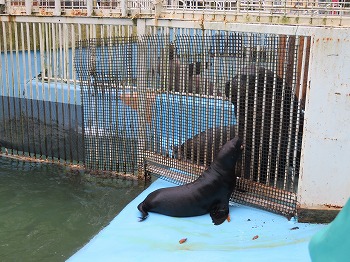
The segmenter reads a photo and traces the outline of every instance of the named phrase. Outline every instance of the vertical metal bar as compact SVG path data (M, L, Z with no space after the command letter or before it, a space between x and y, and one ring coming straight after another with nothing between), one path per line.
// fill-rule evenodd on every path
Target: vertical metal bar
M298 62L299 38L294 36L290 36L290 41L294 41L292 43L293 50L289 49L289 57L292 57L293 66L292 70L287 70L291 72L292 77L290 85L290 103L289 113L288 117L289 121L285 121L288 123L288 130L287 134L288 138L287 143L287 156L285 166L283 184L283 189L288 191L287 185L289 178L290 172L294 173L295 167L296 166L290 167L290 160L291 150L296 150L296 148L292 148L293 140L297 139L298 135L296 132L293 139L292 135L292 131L294 128L293 124L295 108L294 101L295 93L296 91L294 87L296 86L296 75ZM294 176L292 173L290 176Z
M248 72L244 73L248 75L247 76L245 91L245 99L244 126L244 136L243 134L244 140L242 141L247 141L247 127L254 129L254 127L255 123L248 123L249 119L248 120L249 110L251 110L249 103L249 77ZM243 66L247 66L246 64L250 65L251 49L253 45L252 42L254 42L254 35L250 33L246 35L248 43L248 45L246 49L246 53L247 52L243 58ZM250 154L250 180L254 179L255 151L254 143L255 141L253 136L252 139L252 146ZM257 177L257 182L259 182L260 177ZM241 81L240 78L239 76L239 81Z
M13 118L14 126L13 126L10 121L11 128L12 127L14 127L14 134L19 135L18 126L18 120L16 115L17 111L16 106L16 92L15 94L16 89L15 74L14 76L15 70L15 65L13 55L13 45L14 47L13 40L13 31L12 27L13 23L9 22L8 24L9 30L8 29L9 35L9 49L10 63L12 67L11 74L11 79L12 95L10 91L8 94L10 97L10 93L15 101L12 104L10 101L11 98L9 97L9 120L13 120L11 118L11 103L13 106L13 113L14 117ZM13 145L13 138L11 134L11 142ZM16 154L19 154L18 149L17 147L16 150ZM11 150L12 155L14 151L15 150ZM11 133L13 134L12 132L12 128L11 129Z
M253 157L253 161L258 161L257 180L259 183L265 175L261 173L262 164L266 164L262 160L262 156L259 152L259 150L262 146L263 142L256 139L256 135L258 132L258 128L259 124L263 122L258 119L257 115L260 108L258 108L258 94L261 84L263 84L264 93L266 91L266 87L264 84L259 82L260 78L259 62L259 50L260 52L259 46L260 42L257 39L261 40L261 34L254 36L256 37L253 42L253 46L250 47L250 51L253 50L256 52L256 62L257 66L255 68L254 94L253 111L252 141L254 154ZM260 130L263 133L264 126L261 124ZM259 146L257 150L255 150L256 143L259 143ZM258 153L257 160L255 160L255 151ZM262 118L266 111L262 110L261 114ZM266 76L266 72L264 72L264 83ZM266 179L266 183L268 184L268 179ZM250 54L253 56L255 54Z
M13 100L14 98L14 107L17 103L17 99L19 107L17 113L15 109L15 114L18 113L19 117L18 121L15 121L16 127L21 130L17 132L17 137L21 134L21 145L17 149L21 150L23 156L25 149L25 140L24 136L27 135L27 140L28 152L29 150L29 136L28 132L25 132L24 125L25 125L23 117L26 114L22 114L21 91L21 80L20 73L21 69L19 59L19 49L18 45L19 41L18 36L17 24L14 24L14 33L15 41L14 45L16 56L16 66L11 69L17 73L16 79L17 77L17 95L14 95ZM24 86L25 88L26 80L25 52L24 48L23 25L21 22L21 34L22 46L23 80ZM13 79L13 88L15 89L16 82ZM28 121L26 117L27 123L27 128L29 130ZM27 107L27 99L26 102L26 112L28 112ZM17 138L17 144L19 142ZM12 33L11 35L10 37L12 37Z
M67 162L67 146L66 131L66 126L65 122L66 122L65 108L66 103L65 92L66 89L64 85L65 85L64 79L66 79L65 71L68 66L65 59L64 54L64 42L68 32L64 28L64 24L57 24L58 28L58 38L59 65L58 78L60 78L60 83L57 87L61 89L61 99L60 106L58 106L58 113L57 111L58 119L57 117L59 136L62 131L63 141L59 147L58 146L58 151L61 152L61 148L63 148L63 156L61 153L61 161L63 157L63 162Z
M47 82L43 82L48 85L47 95L44 101L49 101L44 103L44 107L48 106L47 114L45 116L45 124L47 128L46 137L48 137L47 141L47 156L51 156L51 160L54 160L54 154L52 145L53 141L53 125L52 121L53 117L53 113L52 113L54 106L55 102L52 96L51 83L53 75L53 40L52 31L53 23L45 23L45 35L44 42L46 47L45 58L45 63L47 70Z
M55 3L53 14L56 16L60 16L62 11L61 2L61 0L56 0L54 1Z
M4 98L5 94L5 89L3 73L4 72L3 65L6 69L7 65L3 62L3 56L1 55L0 56L0 85L1 95L0 93L1 99L1 103L0 101L2 111L0 113L0 121L2 122L1 126L4 128L0 129L0 137L4 136L3 135L2 133L4 132L5 134L6 130L5 111L5 102ZM0 41L0 54L1 54L3 53L1 46L6 44L4 41L4 39L1 40L3 40L2 44ZM3 153L2 149L3 145L0 145L0 153ZM4 24L2 21L2 26L3 28ZM4 57L6 55L4 52Z
M273 86L272 98L271 113L271 119L269 127L270 127L269 134L269 145L268 160L267 173L267 177L266 181L269 181L270 179L271 165L272 159L271 161L272 155L272 148L273 132L275 117L275 112L276 104L275 106L276 96L276 86L277 68L274 69L274 74L273 79L274 77ZM277 65L276 61L274 61L275 63L273 64Z
M122 17L126 17L127 15L128 9L127 4L128 0L120 0L121 10Z
M54 96L52 99L53 103L54 101L55 109L55 115L54 115L56 127L56 145L60 145L59 132L59 109L58 102L59 104L58 97L58 54L59 51L58 48L59 45L57 37L58 33L58 24L53 23L51 24L52 34L52 45L53 67L54 89ZM61 161L61 157L59 148L58 146L57 151L58 152L53 152L53 156L58 158L58 161ZM52 151L54 150L53 146L55 145L53 143L51 146ZM52 141L54 141L54 137L53 139L54 134L52 132ZM54 125L53 121L51 124ZM54 133L54 128L53 131Z
M73 116L71 103L73 102L71 96L71 69L72 71L74 67L73 65L73 61L69 60L69 47L70 41L68 40L73 38L72 30L68 30L71 28L69 27L74 27L74 25L70 25L64 24L63 28L64 30L64 39L63 43L64 53L64 62L65 68L64 73L64 77L67 81L66 80L67 88L67 97L65 106L67 106L67 114L64 114L69 116L67 120L68 122L68 130L70 135L66 138L69 140L67 146L69 150L69 152L67 152L67 157L65 160L71 162L69 163L73 163L74 159L73 153L73 149L72 133L78 131L75 129L73 129L72 124L72 116ZM77 140L76 143L75 147L78 148L79 144ZM78 120L76 117L75 121L77 122ZM71 65L72 69L69 68ZM76 134L76 138L77 136L79 134ZM73 60L73 55L72 58Z
M3 110L4 114L3 118L4 122L4 129L5 133L7 133L10 135L8 137L11 142L12 140L12 129L9 119L10 121L10 112L9 108L10 102L10 95L9 74L9 66L7 46L8 42L7 39L6 24L8 24L9 23L3 21L2 24L3 41L4 51L3 50L4 58L4 63L2 64L1 62L1 68L4 64L5 66L5 85L3 91ZM5 110L5 95L7 98L7 107ZM6 122L6 110L9 112L7 112L8 116L8 119ZM7 127L7 121L8 121L9 127L8 129ZM7 155L8 151L6 148L6 153ZM2 73L4 71L1 71L1 75ZM0 47L1 49L1 44ZM6 88L6 93L5 91ZM12 148L11 151L12 153Z
M95 108L94 109L94 114L93 119L94 127L96 130L96 134L94 151L95 155L95 161L94 165L96 169L101 169L100 144L103 138L102 135L101 125L99 124L98 119L99 114L98 110L100 105L100 100L102 99L100 96L100 92L97 80L97 74L95 71L95 76L94 74L92 82L90 84L90 89L91 87L94 95L94 100L93 100ZM89 25L90 33L93 38L92 45L93 43L92 47L91 62L92 66L89 70L96 70L97 68L97 61L98 55L97 51L98 45L97 39L94 36L93 29L93 25Z
M96 39L97 37L97 29L96 29L98 25L94 24L92 24L91 27L92 31L91 36L92 34L92 37Z
M242 61L243 53L243 40L240 46L239 43L236 52L237 54L235 59L233 60L232 73L231 77L229 81L229 98L231 103L235 104L234 111L236 118L235 134L243 139L244 139L244 130L242 130L243 134L241 132L241 125L242 127L241 120L240 114L241 116L241 89L240 87L241 83L240 79L241 67L240 65ZM246 170L245 166L247 155L247 147L245 146L242 153L241 162L241 168L240 172L242 177L248 176L245 171ZM244 39L244 34L240 33L235 33L233 43L233 47L236 47L237 42L236 38L240 39ZM237 79L237 90L233 90L233 82L235 76ZM235 101L233 95L236 91L236 99Z
M303 37L303 42L302 40L303 45L301 53L302 53L302 57L300 59L300 54L298 51L299 59L303 60L302 61L302 64L300 72L301 72L301 76L300 83L301 85L298 91L299 91L298 98L299 96L297 111L296 124L295 137L294 144L293 161L292 165L295 171L296 165L300 165L300 163L297 163L297 152L299 140L299 134L301 126L300 127L301 121L300 116L302 113L301 102L301 97L303 97L303 86L305 74L303 73L306 71L307 65L308 47L309 43L308 42L310 39L307 37ZM290 190L295 193L294 187L296 172L293 172L291 178Z
M95 82L96 81L95 77L96 57L96 39L89 39L90 25L85 25L86 36L85 40L88 47L90 57L88 58L88 62L89 66L88 67L89 75L87 87L85 96L87 96L86 110L88 117L87 126L88 124L89 135L86 139L86 145L89 150L89 160L88 158L89 168L98 169L98 154L95 148L98 146L99 132L98 127L95 121L96 117L97 103L97 96L98 94L96 88L94 88ZM96 136L94 141L93 136Z
M205 95L204 95L206 103L205 104L205 108L204 110L205 114L205 118L204 120L206 124L206 130L208 130L210 125L210 121L209 114L210 110L209 103L209 97L210 91L209 87L213 77L213 71L214 69L214 74L216 73L215 70L215 66L210 63L208 71L209 75L205 82L206 88ZM204 139L205 143L204 150L204 155L203 162L205 167L209 161L211 161L213 154L213 145L212 143L212 148L209 148L210 143L208 143L209 135L210 132L205 132L205 136ZM213 41L212 35L208 35L206 36L208 40L207 44L212 47L213 43L212 41ZM214 45L214 49L213 51L215 56L216 52L216 45ZM211 154L211 159L208 159L209 155L209 149ZM215 137L214 130L213 134L210 134ZM216 83L214 81L214 89ZM210 54L211 57L214 54ZM214 114L215 116L215 111Z
M146 116L145 112L146 106L147 92L149 92L147 82L148 82L146 77L148 72L142 69L144 68L148 69L147 58L147 54L151 53L151 48L149 48L147 41L143 38L139 36L138 43L142 43L138 50L137 55L137 65L138 69L137 82L138 98L137 105L138 103L139 120L138 124L140 133L140 137L138 139L138 149L137 153L138 157L137 161L138 171L138 178L144 178L146 174L145 172L144 151L146 147L146 136L145 136L147 129L147 125L145 125L146 121Z
M32 42L31 35L34 35L30 33L30 26L28 22L26 22L26 37L27 45L28 65L28 76L30 93L29 96L30 99L31 119L33 127L33 130L28 130L28 132L31 132L33 144L33 156L36 157L37 151L37 147L40 141L37 136L38 131L38 127L37 124L38 124L34 118L34 103L33 98L34 100L33 93L33 83L32 85L33 78L32 67L31 48ZM29 146L28 150L29 156L31 153L31 151ZM27 88L27 83L25 86L26 90Z
M37 46L37 32L38 26L37 28L37 23L33 23L32 35L33 37L33 57L34 63L35 87L36 95L35 99L36 103L37 118L38 124L38 133L36 134L39 141L41 141L38 146L39 154L40 159L41 159L43 152L42 148L43 148L41 129L42 129L41 122L40 112L41 110L40 106L39 85L39 79L38 62L39 58L41 61L41 59L40 55L38 58L37 53L38 53ZM39 31L40 35L41 31Z
M282 48L285 49L283 61L284 61L282 71L283 81L281 93L281 98L282 98L280 102L280 113L279 111L280 118L279 123L278 134L277 151L276 155L274 186L274 187L278 187L277 186L279 171L279 163L281 151L281 147L285 145L281 145L282 139L282 134L284 137L283 130L283 125L286 119L285 120L284 111L284 104L289 102L284 100L286 100L286 92L290 91L291 95L295 93L291 91L293 90L286 90L287 88L287 83L286 75L288 63L291 62L288 60L290 49L290 43L291 39L290 36L285 36L284 42L285 46ZM288 135L288 142L290 139L290 132ZM287 151L287 158L288 160L289 151ZM285 191L285 186L286 184L284 183L283 188ZM288 165L286 162L286 166L288 170ZM286 176L285 175L284 178L284 182L286 178ZM289 141L287 147L289 147Z
M119 137L118 137L120 133L119 130L120 128L119 117L120 119L119 114L121 113L119 109L121 107L120 103L122 103L118 96L121 95L123 96L124 95L123 90L121 90L117 87L116 93L117 91L116 98L116 104L117 108L115 111L115 117L114 121L116 121L116 128L115 126L116 131L115 133L116 139L115 144L116 148L115 157L116 166L115 169L118 173L121 171L120 168L120 164L122 161L120 151L120 149L119 142L120 144ZM118 56L118 47L116 47L112 49L113 51L113 57L116 59ZM118 42L120 38L116 38L115 41ZM116 84L119 84L119 79L117 79ZM118 63L116 67L117 68L119 72L119 70ZM118 77L120 77L119 74L118 72Z
M40 51L41 71L41 83L42 97L41 97L43 109L43 115L42 113L43 121L43 127L44 125L43 132L43 137L47 137L47 125L46 118L47 110L45 105L46 93L48 93L45 89L44 80L47 76L48 69L46 69L46 65L45 61L47 57L46 58L45 49L45 44L44 39L48 38L47 31L47 24L39 23L39 39ZM47 139L44 139L43 144L45 159L48 157L48 146Z
M103 82L107 69L105 65L101 70L101 72L97 71L97 76L95 80L96 85L94 87L97 91L97 96L96 102L97 106L96 119L96 123L99 127L99 132L100 138L98 147L98 153L99 169L105 170L105 161L104 156L106 153L105 149L106 145L106 125L105 116L106 114L105 109L105 105L107 100L107 96L106 96L108 89L106 90ZM104 58L105 50L103 42L95 37L96 25L92 25L92 35L95 40L96 38L96 46L95 50L96 54L96 63L102 63L100 64L104 65L107 63ZM100 65L96 64L96 69Z
M200 57L201 62L200 67L200 81L199 85L204 88L201 89L203 90L199 90L199 96L198 96L200 103L202 103L207 99L208 99L206 87L207 87L205 80L206 78L205 61L208 54L206 48L205 50L205 46L211 44L207 41L208 39L204 33L201 36L202 40L200 44L199 42L201 52ZM199 128L200 126L199 133L199 141L201 141L201 136L204 136L201 132L202 127L205 125L205 119L203 119L203 105L201 105L196 109L195 105L194 108L196 110L198 110L199 122ZM193 152L197 155L197 159L196 164L199 165L201 164L200 161L204 161L200 158L203 147L202 143L198 143L197 148L197 152ZM207 146L204 145L204 151Z
M80 92L80 108L80 112L82 116L82 124L81 129L80 131L78 120L79 120L78 115L78 103L77 88L78 90L77 81L77 76L73 66L73 60L72 63L72 68L73 90L73 100L74 104L75 124L74 129L77 134L77 142L78 144L83 146L83 148L82 152L79 151L79 147L74 146L76 154L77 158L76 160L79 164L81 163L80 159L83 159L83 163L85 163L85 159L84 132L84 115L82 111L83 106L81 100L82 102L82 95L83 97L82 90L82 84L81 82L79 86ZM77 32L75 31L78 31L78 38L81 42L81 25L79 24L77 25L71 25L71 33L72 39L71 43L72 61L76 56L76 36ZM81 142L80 139L79 131L80 132L83 140ZM81 157L80 154L84 154Z
M110 50L109 59L111 59L109 71L108 80L110 83L109 94L110 100L108 111L108 117L109 127L108 132L110 137L109 146L109 159L108 165L110 170L116 170L115 163L116 159L115 155L119 154L117 148L118 140L118 129L112 130L112 126L115 124L116 128L118 119L115 119L114 115L115 115L114 111L118 111L118 95L119 89L121 85L118 80L112 80L115 73L116 72L112 72L118 68L115 61L114 56L115 53L113 52L115 47L113 43L115 43L115 39L111 37L111 30L112 26L106 26L103 30L107 29L107 36L109 36L108 41L108 47ZM116 108L113 107L114 105L113 101L115 101ZM133 168L132 170L134 170L134 166Z
M86 0L87 14L87 16L91 16L93 14L93 10L94 2L93 0Z
M125 69L127 67L126 58L127 56L126 51L127 49L125 45L125 38L120 38L120 43L118 46L118 58L121 62L120 64L122 71L120 70L122 72L120 78L121 76L121 82L124 82L125 74L126 74ZM127 151L127 144L126 146L127 140L127 129L126 125L122 124L122 137L121 135L122 143L122 152L121 152L124 165L123 168L123 173L126 173L126 166L129 160L129 157ZM128 119L128 117L126 111L126 107L122 108L123 119ZM124 97L126 95L126 91L125 88L122 88L122 92Z
M26 15L31 15L32 11L32 6L33 2L32 4L33 1L29 0L25 0L25 5Z
M260 135L259 142L258 169L257 171L259 179L263 175L261 172L261 165L265 163L263 161L264 153L265 153L263 149L264 145L264 132L265 124L266 106L267 88L269 88L267 85L267 70L269 70L265 68L264 73L264 82L262 83L255 83L258 84L263 84L263 96L262 101L261 116L261 120ZM260 43L257 47L257 59L258 65L260 62L260 54L259 56L260 50L260 45L261 47ZM259 77L258 68L256 68L256 72L257 78ZM267 185L269 182L267 179L266 181ZM252 121L255 123L256 119ZM259 88L261 87L257 87L255 88ZM258 98L256 97L254 100ZM257 108L257 110L261 110L259 109ZM267 169L262 169L265 170Z
M213 66L213 71L214 69L213 76L213 87L214 105L213 110L214 120L213 118L211 122L212 122L211 126L213 127L213 131L211 141L212 139L211 157L212 158L208 160L211 162L214 160L215 148L217 148L217 144L221 142L214 139L217 137L216 132L220 132L220 139L218 140L221 140L222 134L221 130L224 128L217 129L216 126L216 118L218 114L217 110L218 106L217 105L219 78L220 79L218 76L220 68L220 51L221 39L221 35L220 31L216 31L218 32L212 32L216 34L214 34L215 42L215 46ZM209 97L206 98L209 100ZM210 110L209 112L206 112L209 114Z

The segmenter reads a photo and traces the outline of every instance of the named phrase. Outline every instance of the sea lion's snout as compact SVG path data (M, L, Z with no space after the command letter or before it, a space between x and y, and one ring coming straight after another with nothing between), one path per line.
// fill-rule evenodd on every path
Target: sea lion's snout
M242 139L239 137L237 136L231 140L231 146L235 149L237 150L238 149L242 150L244 147Z

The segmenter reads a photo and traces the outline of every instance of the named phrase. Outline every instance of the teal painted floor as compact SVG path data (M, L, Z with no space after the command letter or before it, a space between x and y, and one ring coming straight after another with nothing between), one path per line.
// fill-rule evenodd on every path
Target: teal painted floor
M148 194L158 188L174 186L174 184L158 179L119 213L110 224L68 260L69 262L82 261L164 261L263 261L311 261L308 251L308 243L312 236L326 225L300 223L289 221L284 217L262 210L241 205L235 205L230 207L231 222L225 221L222 225L214 226L211 221L209 214L197 217L183 218L174 218L153 213L143 222L138 222L139 212L136 207ZM186 243L180 244L179 239L187 238Z

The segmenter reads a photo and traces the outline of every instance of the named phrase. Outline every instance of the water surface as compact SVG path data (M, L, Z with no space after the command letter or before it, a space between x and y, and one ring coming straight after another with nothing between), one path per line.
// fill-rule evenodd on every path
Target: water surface
M1 261L65 261L104 227L132 200L147 187L142 180L141 182L113 178L97 178L81 172L73 172L62 166L24 162L16 160L0 157L0 247Z

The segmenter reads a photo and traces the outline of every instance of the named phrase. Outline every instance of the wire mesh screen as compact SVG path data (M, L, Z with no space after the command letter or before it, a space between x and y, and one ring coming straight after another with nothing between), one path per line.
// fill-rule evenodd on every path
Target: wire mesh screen
M78 47L76 51L76 65L77 73L81 81L81 94L83 107L84 123L85 157L85 164L87 168L95 170L101 170L114 171L118 173L129 174L134 174L137 170L138 125L137 101L136 84L137 44L135 38L110 38L108 39L97 39L85 40L78 43Z
M113 38L82 41L76 53L76 68L82 82L82 99L84 115L85 161L87 166L93 169L112 170L125 173L153 174L179 184L193 181L212 163L222 145L236 135L242 138L245 145L242 159L236 166L237 187L232 196L233 201L261 206L269 210L287 215L294 214L296 209L296 191L299 172L303 125L304 102L306 87L310 38L300 36L226 32L202 36L166 35L143 36L136 38Z
M233 201L262 206L270 210L288 215L295 213L297 183L299 172L303 125L304 103L305 98L309 47L309 38L298 36L276 35L231 32L202 36L191 36L177 35L172 38L159 36L143 37L139 44L144 57L140 62L143 67L140 76L145 81L139 91L150 92L146 99L145 112L149 116L147 131L152 138L145 148L146 171L179 184L193 181L213 161L221 146L228 140L238 135L244 140L245 146L241 162L237 166L236 173L238 177L237 189L232 196Z

